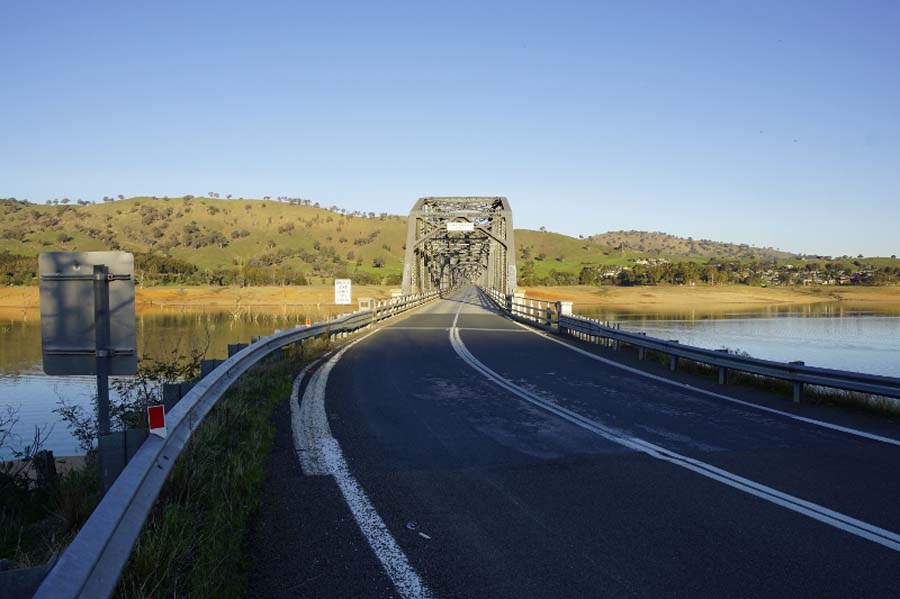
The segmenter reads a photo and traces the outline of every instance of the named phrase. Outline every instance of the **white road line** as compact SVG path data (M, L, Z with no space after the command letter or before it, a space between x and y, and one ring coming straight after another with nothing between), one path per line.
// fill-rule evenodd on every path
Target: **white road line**
M461 339L458 329L452 328L450 335L450 342L456 352L467 364L487 378L518 397L563 419L610 441L689 470L770 502L896 551L900 551L900 535L819 505L779 491L775 489L737 475L707 463L674 452L599 423L568 409L545 400L504 378L486 366L471 354Z
M556 338L551 334L533 329L522 323L512 320L514 324L531 333L602 363L647 378L699 394L723 400L749 408L786 417L793 420L879 442L896 446L900 446L900 439L884 436L807 417L757 404L676 381L635 368L603 357Z
M398 594L405 599L424 598L432 597L431 592L413 568L368 497L350 471L338 442L331 433L324 407L325 393L329 373L349 348L378 331L375 331L351 343L339 351L315 372L305 391L302 404L298 404L299 389L305 373L301 373L295 380L291 397L292 429L295 447L304 471L307 475L332 475L361 531L392 582Z

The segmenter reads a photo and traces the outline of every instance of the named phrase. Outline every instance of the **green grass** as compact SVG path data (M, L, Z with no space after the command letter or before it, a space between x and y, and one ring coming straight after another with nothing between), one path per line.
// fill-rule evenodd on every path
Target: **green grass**
M100 498L96 465L92 460L88 460L83 468L75 469L60 475L57 487L50 492L14 484L0 475L0 491L2 495L0 502L0 558L9 559L18 567L30 567L45 563L53 553L59 552L67 546L93 510Z
M266 458L273 442L275 431L272 416L274 409L289 398L293 379L304 362L325 350L327 342L315 340L306 342L303 359L293 350L285 350L257 365L239 379L208 415L177 462L143 530L117 588L116 596L122 598L190 596L196 598L236 597L244 593L252 557L245 553L245 539L252 517L259 505L259 495L266 478Z
M135 197L114 202L83 206L14 205L8 202L0 203L0 250L33 257L44 251L86 251L111 249L110 243L102 237L108 225L121 249L134 252L160 251L157 244L166 243L183 235L184 228L193 222L204 232L220 232L229 244L224 248L212 245L198 248L178 245L167 250L167 255L188 261L201 269L231 268L241 258L245 262L264 254L285 249L315 252L314 244L333 247L339 256L347 260L348 251L355 256L347 262L355 269L358 257L362 259L360 270L388 275L402 273L406 227L405 217L365 218L340 215L326 209L264 200L238 200ZM142 210L149 207L158 211L154 221L144 224ZM295 257L282 262L307 272L308 266ZM372 264L375 257L385 257L385 267L376 269ZM247 237L232 238L230 233L244 230L250 232ZM71 236L71 241L59 242L60 234ZM101 238L91 237L90 229L100 232ZM278 228L293 225L293 230L280 232ZM157 228L163 233L159 238L153 235ZM370 243L353 243L371 237ZM21 239L14 238L17 232L24 233Z

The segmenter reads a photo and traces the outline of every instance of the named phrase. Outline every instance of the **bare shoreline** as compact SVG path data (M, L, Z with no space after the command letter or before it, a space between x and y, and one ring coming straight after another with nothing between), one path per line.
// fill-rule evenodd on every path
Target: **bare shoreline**
M900 286L878 287L753 287L738 285L718 286L656 286L610 287L572 286L523 288L531 298L573 301L576 305L636 312L654 312L698 309L710 312L778 306L797 306L828 303L887 309L900 309ZM138 289L136 293L136 307L138 314L173 309L222 310L247 309L278 309L315 306L325 308L333 305L333 288L329 285L276 287L159 287ZM35 313L39 308L38 287L0 287L0 313ZM384 286L360 286L354 286L354 304L358 298L369 297L379 299L387 298L395 288Z
M567 287L536 287L526 289L526 296L542 299L557 299L572 301L578 306L638 313L645 312L664 312L694 310L709 312L762 309L772 307L808 306L820 304L833 304L842 306L875 309L900 309L900 286L882 287L754 287L738 285L717 286L660 286L604 287L571 286Z

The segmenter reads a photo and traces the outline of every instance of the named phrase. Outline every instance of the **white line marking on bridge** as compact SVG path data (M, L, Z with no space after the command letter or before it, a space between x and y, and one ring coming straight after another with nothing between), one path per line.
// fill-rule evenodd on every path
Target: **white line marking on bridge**
M811 518L896 551L900 551L900 535L819 505L782 492L712 465L674 452L599 423L568 409L545 400L504 378L486 366L471 354L460 337L459 330L454 327L450 333L450 342L457 354L474 369L504 389L524 400L586 430L613 442L683 468Z
M305 371L295 379L291 397L292 429L295 447L305 475L332 475L361 531L392 582L398 594L405 599L430 598L432 594L412 566L362 488L350 471L338 442L332 435L324 407L325 394L329 373L349 348L378 331L374 331L349 344L339 351L315 372L304 394L302 404L299 404L299 390Z

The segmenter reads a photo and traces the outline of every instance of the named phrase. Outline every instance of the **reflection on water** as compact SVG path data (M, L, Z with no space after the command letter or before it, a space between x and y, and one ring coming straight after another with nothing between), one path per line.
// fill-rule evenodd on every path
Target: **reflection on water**
M643 321L712 320L739 318L808 317L835 317L842 318L860 316L900 316L900 305L893 305L873 307L872 304L856 304L848 302L820 302L809 304L774 305L751 309L721 310L712 310L700 308L665 310L617 310L584 304L575 304L574 309L578 314L602 320L616 321L635 320Z
M45 447L60 455L73 455L81 452L76 441L52 411L60 399L90 408L96 385L94 377L49 377L43 374L41 367L41 342L39 317L35 311L14 315L4 314L0 318L0 414L5 414L6 406L18 408L19 422L13 431L24 441L29 440L35 426L44 427L50 432ZM201 350L208 345L206 356L210 358L225 358L228 343L248 342L252 336L266 336L278 329L286 329L305 323L307 318L317 322L337 313L324 308L309 310L287 307L275 312L245 310L240 313L213 311L177 311L138 315L136 325L139 356L161 359L174 355L186 355L196 349ZM9 448L0 448L0 459L10 457Z
M759 310L728 312L688 311L648 314L597 309L582 307L579 314L604 321L619 322L624 330L646 333L650 336L665 339L676 339L685 344L714 349L726 347L743 351L755 357L780 361L802 360L808 365L894 376L900 376L900 307L882 310L843 304L813 304L802 306L774 306Z

